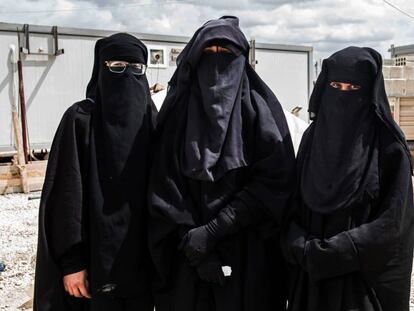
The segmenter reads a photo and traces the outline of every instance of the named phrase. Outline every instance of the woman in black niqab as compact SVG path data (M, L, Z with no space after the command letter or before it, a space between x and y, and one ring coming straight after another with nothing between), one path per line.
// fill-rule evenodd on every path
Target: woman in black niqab
M74 104L65 113L59 126L52 145L40 207L38 254L37 260L34 311L53 310L65 311L80 310L153 310L149 278L151 271L147 242L146 191L150 136L153 130L152 121L152 103L146 76L131 64L147 64L147 49L140 40L128 34L120 33L97 41L95 48L95 59L92 77L87 88L87 99ZM70 297L63 287L63 276L87 269L91 299ZM119 67L110 69L108 61L116 61L127 64L123 72Z
M413 249L413 228L414 214L412 198L411 159L404 137L392 118L384 87L381 56L373 49L350 47L334 54L325 61L311 98L309 109L313 123L304 135L298 155L298 181L294 211L291 215L291 222L286 234L287 243L286 256L293 265L290 280L289 310L296 311L332 311L355 310L374 311L409 310L409 300L411 269ZM343 85L347 85L347 90L343 90Z
M278 246L278 232L282 214L287 205L293 185L294 153L287 125L282 109L275 96L249 65L247 59L249 47L235 17L225 17L208 22L198 30L179 56L177 69L170 83L169 91L157 119L157 135L154 159L150 176L150 216L149 239L150 250L156 270L155 295L157 310L199 311L204 310L284 310L286 301L283 263ZM225 278L221 266L230 266L232 270L231 276Z

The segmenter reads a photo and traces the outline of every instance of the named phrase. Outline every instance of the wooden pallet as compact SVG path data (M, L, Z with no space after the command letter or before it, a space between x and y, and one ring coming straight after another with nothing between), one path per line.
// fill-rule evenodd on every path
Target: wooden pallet
M15 165L10 163L8 164L0 165L0 194L14 193L23 192L22 181L20 174L20 169ZM47 163L47 161L36 161L30 163L26 165L27 180L28 191L39 191L42 189L44 181Z

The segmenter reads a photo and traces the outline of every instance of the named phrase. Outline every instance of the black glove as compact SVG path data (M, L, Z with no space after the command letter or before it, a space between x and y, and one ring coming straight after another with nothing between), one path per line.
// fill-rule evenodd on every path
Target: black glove
M190 230L184 235L178 249L182 249L190 262L190 266L196 266L201 263L214 248L218 240L227 235L237 232L239 227L234 220L234 211L230 208L226 206L218 215L218 216L207 224Z
M350 273L360 270L358 251L350 235L346 232L342 232L328 239L321 240L319 239L314 239L308 240L306 247L306 257L305 262L307 271L312 282L317 282L316 281Z
M225 277L222 268L221 263L216 253L213 252L204 260L197 266L197 272L201 280L223 286L225 282Z
M305 231L298 225L294 222L290 224L290 225L286 235L286 240L288 251L287 258L286 258L289 263L294 264L300 265L304 269L306 270L305 256L307 243L307 235Z
M202 260L206 258L209 253L214 249L217 242L216 238L210 233L206 225L198 227L187 232L184 236L179 246L179 249L183 250L186 256L189 261L191 266L195 266L201 263Z

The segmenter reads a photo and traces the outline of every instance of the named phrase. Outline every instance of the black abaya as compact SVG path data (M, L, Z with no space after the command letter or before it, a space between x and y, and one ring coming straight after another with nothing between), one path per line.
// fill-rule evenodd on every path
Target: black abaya
M146 77L133 74L129 67L122 73L112 73L106 66L105 61L114 60L146 64L147 50L140 40L127 34L116 34L98 41L95 48L95 62L92 77L87 90L87 99L70 107L64 115L53 141L40 205L38 250L36 271L34 311L50 311L95 310L99 298L135 299L142 310L152 310L149 278L151 271L147 245L146 224L146 179L148 167L149 141L152 130L152 104ZM87 299L70 297L63 288L63 275L76 272L87 268L92 300L92 305Z
M384 88L381 56L372 49L351 47L338 52L326 60L311 99L310 112L314 121L303 137L297 160L298 182L292 221L286 234L287 246L286 255L292 266L290 278L289 311L349 311L353 310L370 311L408 311L413 250L414 216L410 158L404 137L392 118ZM363 86L359 91L347 91L331 90L330 82L343 82Z
M247 63L248 43L239 28L237 18L225 17L207 23L197 31L180 56L177 69L170 83L170 88L158 118L156 146L150 181L150 216L149 239L150 250L156 270L155 291L156 309L160 311L169 310L192 311L265 310L284 310L286 300L284 268L277 241L281 217L290 197L294 178L294 151L282 109L275 96ZM223 286L200 280L197 267L192 267L184 252L177 247L188 242L189 232L200 228L218 217L224 210L231 227L230 233L219 240L212 251L222 266L231 266L232 275L226 279ZM205 47L214 44L227 47L232 51L232 55L202 55Z

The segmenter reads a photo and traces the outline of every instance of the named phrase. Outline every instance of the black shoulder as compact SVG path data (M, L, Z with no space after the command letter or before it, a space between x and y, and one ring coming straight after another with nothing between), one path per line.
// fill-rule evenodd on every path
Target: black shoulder
M70 123L74 122L78 120L82 120L86 121L90 119L90 117L92 109L93 102L87 99L85 99L85 100L77 102L73 104L67 109L63 115L61 123L65 124L69 122Z
M412 164L411 155L405 146L384 126L380 128L380 152L381 166L383 170L387 168L391 168L394 170L402 169L406 170L412 174Z
M66 111L64 115L66 115L69 117L75 118L79 115L89 115L91 114L93 102L88 99L86 99L75 103L69 107Z
M388 154L393 153L397 153L406 154L406 149L403 145L390 131L385 125L381 125L379 130L380 136L380 148L383 153Z
M315 122L312 122L304 132L302 136L302 138L300 144L298 153L302 153L304 148L308 145L308 141L311 137L314 130L315 124Z
M302 140L305 141L307 138L308 140L308 137L311 131L313 131L313 129L315 125L315 124L313 121L307 128L304 132L302 136Z

